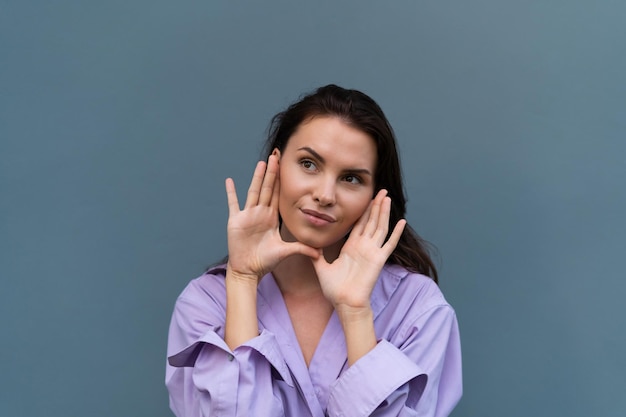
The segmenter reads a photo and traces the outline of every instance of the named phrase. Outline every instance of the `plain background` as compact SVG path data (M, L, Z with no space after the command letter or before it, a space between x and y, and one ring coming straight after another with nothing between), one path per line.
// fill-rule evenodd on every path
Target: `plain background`
M408 219L419 232L438 247L443 291L457 311L462 332L465 394L453 416L604 416L618 417L626 414L626 325L624 268L626 232L626 2L557 0L242 2L208 1L0 1L0 417L67 416L169 416L164 379L166 335L172 308L179 291L208 265L225 254L226 200L222 181L232 175L242 192L247 186L270 117L306 91L330 82L365 91L380 103L397 131L410 203Z

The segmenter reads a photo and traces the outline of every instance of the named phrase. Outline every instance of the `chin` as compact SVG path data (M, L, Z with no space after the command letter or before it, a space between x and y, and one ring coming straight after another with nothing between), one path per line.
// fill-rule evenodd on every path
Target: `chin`
M281 233L282 236L285 241L297 241L306 245L312 247L316 249L323 249L332 246L336 245L341 240L343 244L343 239L330 236L324 236L324 234L318 232L306 231L300 233L297 231L293 233L286 229L283 229Z
M334 253L335 249L338 254L346 239L342 237L334 237L312 236L296 236L296 240L308 246L310 246L316 249L322 249L326 252L329 251Z
M333 244L332 242L330 243L326 240L318 238L312 237L304 237L300 238L296 237L296 240L308 246L310 246L316 249L322 249L329 246Z

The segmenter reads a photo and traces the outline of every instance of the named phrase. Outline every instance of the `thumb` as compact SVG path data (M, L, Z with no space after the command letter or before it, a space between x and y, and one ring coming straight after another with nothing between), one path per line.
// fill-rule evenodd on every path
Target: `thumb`
M299 242L294 242L294 244L298 245L299 253L301 254L309 257L314 261L325 258L322 255L322 249L317 249L304 244Z
M314 258L312 258L312 262L315 269L317 271L321 270L321 269L330 265L329 263L323 255L323 248L322 250L321 248L316 250L318 255Z
M304 244L300 242L285 242L283 247L284 251L284 257L286 257L297 254L303 255L308 257L315 261L317 259L321 257L322 259L321 253L321 249L317 249Z

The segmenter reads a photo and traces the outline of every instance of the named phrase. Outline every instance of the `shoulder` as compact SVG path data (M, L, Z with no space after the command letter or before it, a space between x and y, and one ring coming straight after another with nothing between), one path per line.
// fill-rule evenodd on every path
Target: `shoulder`
M211 304L225 308L226 293L224 280L226 271L224 265L220 265L210 268L200 276L190 281L179 295L176 302L177 306L202 305L207 306Z
M208 270L203 274L189 282L178 297L175 304L170 324L168 343L168 356L181 354L197 342L210 340L211 336L206 336L213 331L223 337L223 325L225 321L225 311L226 303L224 279L226 271L222 268L216 267ZM192 357L191 364L195 361L198 351L194 350L186 353L175 362L188 364L187 360Z
M440 340L447 341L450 335L456 332L457 325L456 314L453 308L447 301L436 283L429 277L409 271L399 265L386 265L381 273L379 280L372 295L372 305L376 319L375 324L378 337L387 340L397 347L407 346L408 340Z
M207 269L203 274L192 280L188 283L180 295L184 297L212 290L217 287L224 287L224 280L226 271L225 266L219 265Z
M373 307L382 310L392 310L403 313L407 319L416 318L420 315L436 309L448 310L454 315L454 311L446 300L438 285L429 277L421 274L412 272L401 266L390 264L384 267L372 295L372 301Z

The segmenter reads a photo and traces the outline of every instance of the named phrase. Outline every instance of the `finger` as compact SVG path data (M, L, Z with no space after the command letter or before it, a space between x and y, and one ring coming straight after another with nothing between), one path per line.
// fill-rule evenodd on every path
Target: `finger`
M261 187L258 203L260 205L269 205L273 196L273 192L275 187L276 178L278 173L277 157L275 155L271 155L268 159L267 165L263 180Z
M264 176L266 167L266 163L262 161L259 161L256 166L248 191L247 196L246 203L244 208L248 208L257 205L258 203L260 188L263 181Z
M400 239L407 222L405 219L401 219L395 226L392 233L387 241L382 247L383 248L389 257L393 251L396 247Z
M367 223L365 227L364 234L368 236L373 236L378 229L380 224L379 218L381 210L381 206L386 196L387 191L383 189L378 192L374 200L372 205L370 214Z
M225 185L227 197L228 206L229 210L229 215L237 214L240 210L237 196L234 181L230 178L225 179Z
M377 226L374 236L380 245L384 243L386 237L389 229L389 222L391 210L391 201L390 197L385 197L381 203L378 217L377 222Z
M270 203L271 208L277 211L278 211L279 204L280 184L280 174L279 176L280 171L278 170L277 172L272 195Z

